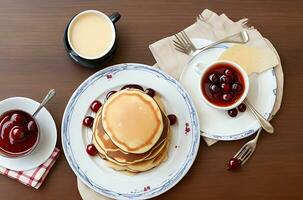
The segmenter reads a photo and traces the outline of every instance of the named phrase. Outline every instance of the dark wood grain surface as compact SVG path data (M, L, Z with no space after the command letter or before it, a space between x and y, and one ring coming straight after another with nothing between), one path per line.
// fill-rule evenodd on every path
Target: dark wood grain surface
M57 97L46 106L55 119L58 131L58 147L62 148L60 131L63 112L67 102L73 92L81 82L96 71L80 67L72 62L65 53L62 42L63 29L71 16L86 9L96 9L110 14L114 11L120 11L122 18L117 25L119 40L118 49L114 58L110 61L109 65L118 63L133 62L153 64L154 60L148 48L149 44L171 34L175 33L193 22L196 15L206 8L210 9L218 13L224 12L234 20L247 17L254 26L273 43L281 56L285 77L284 97L281 110L272 122L276 131L274 135L262 134L257 150L245 168L235 173L226 170L227 161L247 139L233 142L220 142L208 148L202 140L197 158L192 168L182 181L166 193L158 197L158 199L278 199L303 199L303 117L302 93L303 89L303 68L302 64L303 46L303 1L299 0L286 1L282 0L261 1L253 0L235 0L231 1L217 0L154 0L147 1L123 0L96 0L92 1L76 0L0 0L0 100L13 96L26 96L39 101L49 88L55 88L57 92ZM33 189L0 175L0 200L33 200L37 199L54 200L60 199L69 200L81 199L77 189L76 177L69 166L62 151L60 157L42 187L38 190Z

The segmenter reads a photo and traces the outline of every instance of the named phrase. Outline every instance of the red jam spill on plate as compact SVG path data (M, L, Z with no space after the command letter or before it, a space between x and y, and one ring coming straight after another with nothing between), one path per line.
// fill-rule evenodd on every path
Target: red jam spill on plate
M245 85L244 83L244 79L239 70L232 65L228 63L219 63L214 65L205 72L205 76L202 78L201 85L201 89L203 94L208 101L217 106L224 107L230 106L236 102L243 94Z
M37 125L32 116L25 112L20 110L12 110L14 111L9 111L3 114L0 118L0 148L8 154L12 153L13 154L22 154L27 152L32 149L32 147L36 144L38 137L38 129Z

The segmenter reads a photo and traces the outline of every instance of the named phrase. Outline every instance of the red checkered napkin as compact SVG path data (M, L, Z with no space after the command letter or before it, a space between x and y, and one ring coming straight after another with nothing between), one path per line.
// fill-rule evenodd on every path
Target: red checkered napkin
M16 171L5 168L0 166L0 173L11 178L16 180L28 186L34 187L34 188L38 189L42 184L50 170L53 165L57 159L59 155L59 151L61 151L57 148L55 148L53 152L49 158L42 164L36 168L30 170L24 171Z

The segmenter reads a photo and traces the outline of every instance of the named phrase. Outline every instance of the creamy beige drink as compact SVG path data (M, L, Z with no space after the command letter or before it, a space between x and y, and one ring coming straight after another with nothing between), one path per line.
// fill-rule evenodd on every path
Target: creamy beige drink
M82 57L88 59L96 59L103 56L110 50L113 45L115 37L115 32L114 27L112 23L106 15L97 11L85 11L76 16L72 21L69 28L68 32L68 36L69 42L73 50Z

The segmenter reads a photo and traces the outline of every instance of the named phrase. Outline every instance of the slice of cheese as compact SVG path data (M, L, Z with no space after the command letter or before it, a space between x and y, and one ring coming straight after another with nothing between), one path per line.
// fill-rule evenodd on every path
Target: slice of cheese
M245 45L235 45L228 49L224 52L222 54L219 58L219 60L227 60L232 61L240 65L248 74L254 73L259 73L264 71L270 68L277 66L279 62L276 56L271 50L267 49L260 49L252 47Z

